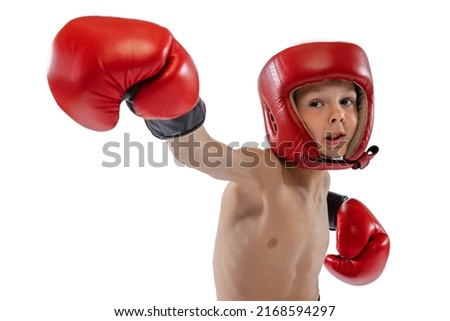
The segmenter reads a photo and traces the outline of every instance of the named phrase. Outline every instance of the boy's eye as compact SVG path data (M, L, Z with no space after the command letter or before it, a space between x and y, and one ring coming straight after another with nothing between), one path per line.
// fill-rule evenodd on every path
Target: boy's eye
M309 104L310 108L311 107L317 108L322 106L323 105L320 101L316 100L315 101L311 101Z
M345 98L341 100L341 104L347 106L349 106L353 104L353 99L349 98Z

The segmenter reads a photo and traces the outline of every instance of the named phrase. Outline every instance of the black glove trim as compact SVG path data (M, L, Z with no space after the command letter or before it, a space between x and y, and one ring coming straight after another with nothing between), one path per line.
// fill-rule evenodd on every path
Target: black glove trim
M164 139L178 137L186 135L191 133L200 127L204 123L206 115L206 108L204 103L200 98L198 103L192 110L181 116L173 119L155 119L145 120L147 127L154 136L160 139Z
M329 191L327 197L328 212L329 224L329 228L332 232L336 230L337 212L337 211L343 202L344 202L349 198L346 196L342 195L332 192Z

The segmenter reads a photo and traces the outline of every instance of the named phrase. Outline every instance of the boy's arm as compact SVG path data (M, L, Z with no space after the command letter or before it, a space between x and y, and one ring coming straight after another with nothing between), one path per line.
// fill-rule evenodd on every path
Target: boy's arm
M201 126L192 133L174 138L167 139L174 157L189 167L194 168L215 178L223 180L258 184L264 177L263 171L271 166L277 166L276 160L270 152L255 148L245 147L235 149L216 140L209 135L204 126Z

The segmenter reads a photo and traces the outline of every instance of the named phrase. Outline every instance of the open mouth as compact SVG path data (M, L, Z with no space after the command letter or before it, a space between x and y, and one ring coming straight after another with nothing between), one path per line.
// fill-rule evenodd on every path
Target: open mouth
M329 132L325 137L325 138L327 145L334 147L335 147L344 142L346 134L342 132Z

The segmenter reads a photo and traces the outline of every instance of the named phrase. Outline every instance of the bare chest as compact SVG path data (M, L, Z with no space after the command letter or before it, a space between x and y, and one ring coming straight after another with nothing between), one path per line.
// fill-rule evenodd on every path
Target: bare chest
M219 291L238 293L245 292L271 295L277 292L281 297L302 296L316 288L317 278L323 262L329 239L326 197L306 198L294 190L286 189L263 195L261 205L254 208L254 212L237 220L229 221L222 221L216 241L215 262L216 279ZM222 282L224 274L227 275L226 282Z

